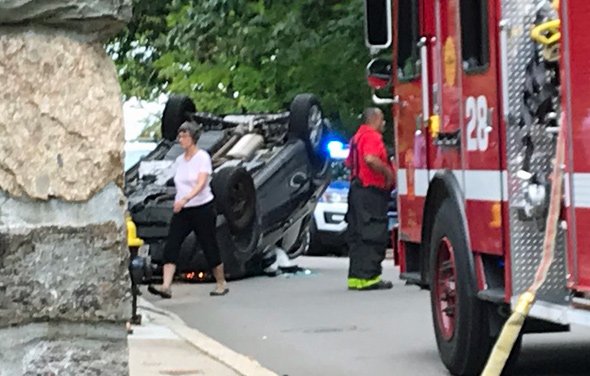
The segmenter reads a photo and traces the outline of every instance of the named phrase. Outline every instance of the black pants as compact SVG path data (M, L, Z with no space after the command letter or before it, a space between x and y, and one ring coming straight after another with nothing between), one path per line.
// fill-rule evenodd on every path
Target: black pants
M347 236L350 262L349 269L349 284L359 282L373 281L381 276L382 270L381 264L385 257L388 237L387 219L387 207L389 195L386 191L373 187L364 187L356 180L351 183L348 199L348 211L346 217L348 224Z
M210 268L214 268L222 263L216 236L216 211L213 201L201 206L185 208L178 213L174 214L171 221L168 237L164 251L164 264L169 263L176 264L179 256L181 245L189 234L194 230L196 238L201 247Z

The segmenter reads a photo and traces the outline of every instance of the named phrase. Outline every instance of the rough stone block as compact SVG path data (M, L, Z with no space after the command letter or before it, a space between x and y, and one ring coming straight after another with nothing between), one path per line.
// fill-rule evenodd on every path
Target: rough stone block
M67 202L57 199L51 199L46 201L34 200L27 198L16 199L9 196L4 192L0 191L0 233L5 233L13 229L52 226L79 227L94 224L112 222L117 224L118 228L124 228L124 212L126 204L126 200L122 191L116 184L111 183L86 202Z
M53 197L71 201L85 201L114 180L121 187L123 183L123 163L122 159L124 136L121 94L114 65L100 43L87 43L73 35L53 30L21 31L10 28L0 28L0 139L2 143L0 150L0 188L13 196L28 197L45 200ZM0 15L4 13L0 5Z
M4 0L0 0L0 24L10 25L21 24L42 24L75 30L84 33L92 33L105 37L113 34L120 30L131 17L132 11L131 0Z
M84 203L74 203L56 199L45 201L12 198L0 191L0 327L34 321L63 319L73 321L97 322L102 320L123 321L130 317L130 282L127 271L129 254L126 244L126 232L123 217L125 201L121 189L111 182L106 188Z
M35 323L20 327L0 329L0 376L35 376L39 375L80 376L102 375L117 376L128 375L128 356L125 329L121 325L111 324L92 325L71 323Z
M122 321L130 317L130 281L127 276L128 259L123 230L113 223L73 228L47 227L0 234L0 293L3 297L0 308L0 327L43 320L62 320L87 322L110 321Z

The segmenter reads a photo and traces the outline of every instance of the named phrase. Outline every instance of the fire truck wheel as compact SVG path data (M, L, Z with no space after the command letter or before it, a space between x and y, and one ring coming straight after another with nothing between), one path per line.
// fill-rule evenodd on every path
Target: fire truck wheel
M435 217L431 236L430 251L430 274L431 278L430 289L433 323L438 349L442 362L453 375L479 375L487 359L489 352L491 339L489 335L487 314L484 305L476 296L476 280L465 229L461 220L461 214L456 204L447 198L442 204Z
M196 112L196 107L193 101L188 96L174 95L169 98L166 104L164 111L163 110L161 129L162 137L167 140L172 141L176 140L178 128L186 121L190 119L188 114Z

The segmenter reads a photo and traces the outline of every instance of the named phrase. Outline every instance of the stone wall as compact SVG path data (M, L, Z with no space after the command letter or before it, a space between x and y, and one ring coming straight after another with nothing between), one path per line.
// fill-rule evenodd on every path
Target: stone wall
M0 150L0 188L15 196L26 196L45 200L52 197L68 200L85 201L112 181L122 182L122 144L124 137L122 114L121 95L113 62L106 54L101 43L89 43L73 39L71 33L50 30L24 31L9 29L0 30L0 138L3 146Z
M87 36L92 35L100 40L120 30L131 17L131 0L4 0L0 0L0 24L7 25L46 25L74 31L79 35Z
M94 325L70 323L36 323L18 327L3 329L0 344L0 375L52 376L59 375L93 376L100 375L119 375L128 374L128 359L125 332L121 330L121 325L109 324Z
M130 15L130 0L0 0L0 339L0 376L27 375L128 375L125 322L130 316L130 282L127 274L128 252L126 246L124 216L125 200L122 190L124 134L121 97L114 64L104 51L103 39L120 29Z

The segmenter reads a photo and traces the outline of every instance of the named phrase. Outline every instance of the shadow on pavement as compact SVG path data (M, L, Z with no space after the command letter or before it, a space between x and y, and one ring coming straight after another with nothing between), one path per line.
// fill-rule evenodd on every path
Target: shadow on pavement
M561 376L586 375L590 374L590 343L577 342L556 344L555 342L547 344L539 344L537 343L527 344L525 336L525 342L515 371L515 375L524 376Z

